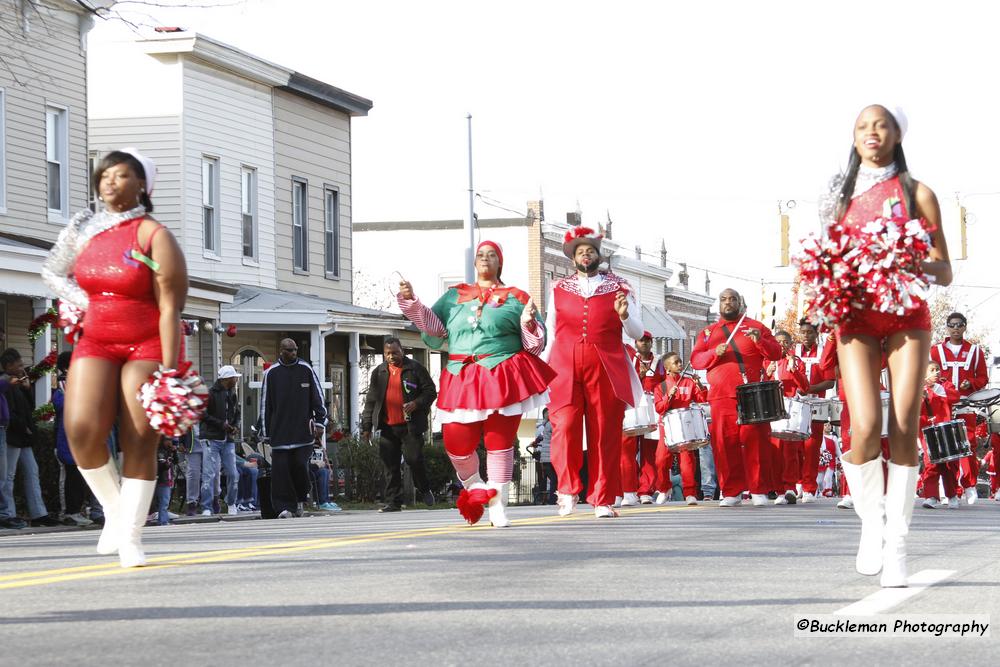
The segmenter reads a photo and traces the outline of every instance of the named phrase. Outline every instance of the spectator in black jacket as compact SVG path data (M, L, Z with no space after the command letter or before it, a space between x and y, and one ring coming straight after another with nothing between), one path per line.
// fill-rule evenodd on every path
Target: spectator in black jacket
M301 504L307 499L310 489L309 463L314 438L323 432L327 416L319 380L314 370L307 362L297 359L297 344L289 338L281 341L278 360L264 373L261 390L260 418L262 439L269 444L272 450L271 491L273 507L279 519L302 515Z
M36 426L33 414L34 406L31 384L27 376L23 359L17 349L9 348L0 355L0 365L9 382L7 397L9 412L9 422L7 433L6 479L0 481L3 485L2 495L4 507L0 508L1 517L8 520L17 516L13 493L15 474L20 473L30 521L32 525L51 526L61 525L56 519L49 516L42 497L38 466L32 449L36 436Z
M361 422L362 439L369 440L374 430L387 477L384 499L385 505L379 512L395 512L402 508L402 479L400 463L401 456L410 468L415 488L428 506L432 506L435 500L428 483L422 452L430 407L438 394L427 369L412 359L404 356L399 338L389 337L384 340L383 354L385 361L372 371Z
M228 514L237 515L237 504L239 473L236 464L234 436L238 433L241 410L235 390L236 383L241 376L231 364L219 367L217 379L210 389L206 411L201 422L199 434L203 442L204 455L201 478L201 503L203 515L210 515L214 503L217 477L224 473L227 480L226 504Z

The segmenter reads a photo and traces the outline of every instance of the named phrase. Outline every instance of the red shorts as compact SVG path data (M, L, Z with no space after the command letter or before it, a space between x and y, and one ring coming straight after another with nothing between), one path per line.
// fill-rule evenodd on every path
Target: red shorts
M838 334L842 336L851 335L866 335L881 339L886 338L895 333L909 330L930 331L931 327L930 313L927 304L923 303L917 310L902 316L893 314L867 310L854 311L849 318L839 326Z
M159 336L136 343L122 343L102 342L88 338L85 334L73 349L73 360L86 357L107 359L120 365L130 361L145 360L162 362L162 350L161 341Z

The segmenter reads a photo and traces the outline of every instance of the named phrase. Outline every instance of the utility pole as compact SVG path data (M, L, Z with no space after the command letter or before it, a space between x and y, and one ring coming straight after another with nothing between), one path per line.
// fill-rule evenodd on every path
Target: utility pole
M467 239L467 246L465 254L465 280L467 284L471 284L475 281L474 264L475 230L474 195L473 180L472 145L472 118L471 113L467 114L468 132L468 162L469 184L468 190L469 194L469 210L465 228Z

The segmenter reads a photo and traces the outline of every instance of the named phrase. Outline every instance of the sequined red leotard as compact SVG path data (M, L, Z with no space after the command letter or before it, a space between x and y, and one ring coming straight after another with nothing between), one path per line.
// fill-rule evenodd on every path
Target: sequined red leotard
M875 185L865 192L851 201L844 219L844 224L847 228L861 226L878 217L898 217L909 218L904 194L897 175ZM869 335L878 338L883 338L900 331L917 330L930 330L931 326L929 309L925 301L919 308L902 316L870 310L855 310L846 321L839 326L840 335Z
M162 351L159 333L159 311L154 292L154 272L147 263L153 239L162 226L155 228L144 248L139 246L137 234L144 217L138 217L124 222L93 237L80 252L73 268L73 274L80 287L88 294L89 303L83 323L84 335L74 350L74 357L98 357L121 363L134 360L149 360L162 361Z

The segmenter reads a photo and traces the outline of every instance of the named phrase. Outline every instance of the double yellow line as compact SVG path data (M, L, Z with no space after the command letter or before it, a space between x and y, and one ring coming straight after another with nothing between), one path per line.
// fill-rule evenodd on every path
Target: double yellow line
M34 571L0 576L0 590L43 585L108 576L142 573L191 565L234 561L264 555L283 554L393 540L455 534L468 534L472 531L492 529L488 522L474 526L460 524L438 527L384 532L332 538L323 538L218 550L149 558L146 567L123 569L115 562L100 564ZM567 517L549 516L513 520L512 525L525 526L542 525L577 520L596 520L591 513L578 513ZM656 512L678 511L692 508L686 507L646 507L624 510L623 515Z

